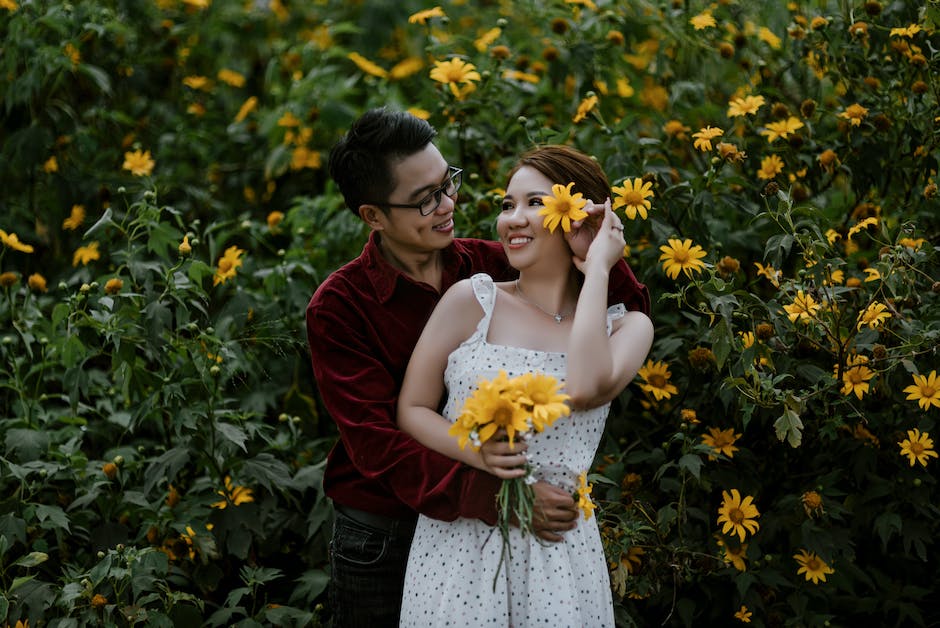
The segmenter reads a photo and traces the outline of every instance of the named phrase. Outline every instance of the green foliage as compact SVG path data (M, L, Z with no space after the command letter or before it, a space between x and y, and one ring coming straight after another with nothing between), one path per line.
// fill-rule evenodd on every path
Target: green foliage
M620 625L730 625L745 605L753 625L936 624L937 457L911 461L898 444L935 436L940 391L924 377L939 369L937 174L940 138L938 9L935 2L542 2L449 2L422 21L407 18L428 6L411 3L177 1L2 1L0 5L0 217L0 355L0 616L12 625L320 625L325 587L330 508L321 488L323 460L335 436L312 382L302 327L303 308L323 277L360 251L367 232L346 209L325 170L326 151L365 108L384 104L423 112L439 131L442 152L465 170L460 233L492 238L493 210L514 157L536 142L568 142L597 156L616 187L638 178L651 185L649 218L626 221L630 264L651 290L657 335L650 363L615 405L593 477ZM732 488L754 500L759 528L742 539L718 515ZM479 77L445 85L429 76L436 63L453 58L472 64ZM824 562L811 565L826 581L808 579L793 556L807 553ZM763 97L739 116L729 109L733 97ZM706 127L722 131L701 144Z

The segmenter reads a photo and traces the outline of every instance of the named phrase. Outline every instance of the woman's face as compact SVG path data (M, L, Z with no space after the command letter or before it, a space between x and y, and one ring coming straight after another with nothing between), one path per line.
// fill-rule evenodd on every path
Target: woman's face
M570 264L571 251L560 230L551 233L543 227L543 217L538 212L545 207L541 197L551 195L551 189L554 182L537 170L528 166L523 166L513 176L508 185L497 221L497 233L511 265L520 270L535 263Z

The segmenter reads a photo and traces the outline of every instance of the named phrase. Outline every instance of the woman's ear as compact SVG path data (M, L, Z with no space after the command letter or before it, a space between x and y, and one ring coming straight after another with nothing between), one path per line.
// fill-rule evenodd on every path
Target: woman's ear
M379 231L383 230L387 221L387 217L385 213L375 205L369 204L364 204L359 206L359 214L361 218L368 226L374 230Z

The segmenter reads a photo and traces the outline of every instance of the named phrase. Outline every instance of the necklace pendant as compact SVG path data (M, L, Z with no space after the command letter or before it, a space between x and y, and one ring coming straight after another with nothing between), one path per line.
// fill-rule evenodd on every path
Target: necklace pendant
M554 314L553 317L556 323L560 325L563 320L563 316L560 314Z

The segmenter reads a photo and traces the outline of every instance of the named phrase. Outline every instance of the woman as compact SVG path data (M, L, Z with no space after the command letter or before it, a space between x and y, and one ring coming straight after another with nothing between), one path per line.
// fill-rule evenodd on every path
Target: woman
M621 223L610 209L608 180L594 159L565 146L544 146L524 154L512 171L497 222L497 232L511 265L520 271L518 281L496 283L484 274L455 284L442 298L428 322L410 360L398 404L398 425L428 447L502 478L519 477L528 458L538 477L573 492L579 474L590 468L603 431L611 400L634 378L652 344L653 327L645 313L625 311L623 304L607 308L609 270L621 259L624 243ZM501 566L502 542L496 529L477 520L436 521L422 516L418 522L407 570L401 625L426 626L614 626L613 610L607 569L596 519L583 520L558 543L547 544L511 529L511 555ZM448 429L481 378L492 379L502 370L512 377L529 372L545 373L563 382L573 412L524 442L487 444L481 452L460 448ZM560 229L552 233L543 226L543 197L551 195L553 184L568 185L588 199L608 199L603 219L584 259L574 257ZM442 415L437 412L445 390L448 394Z

